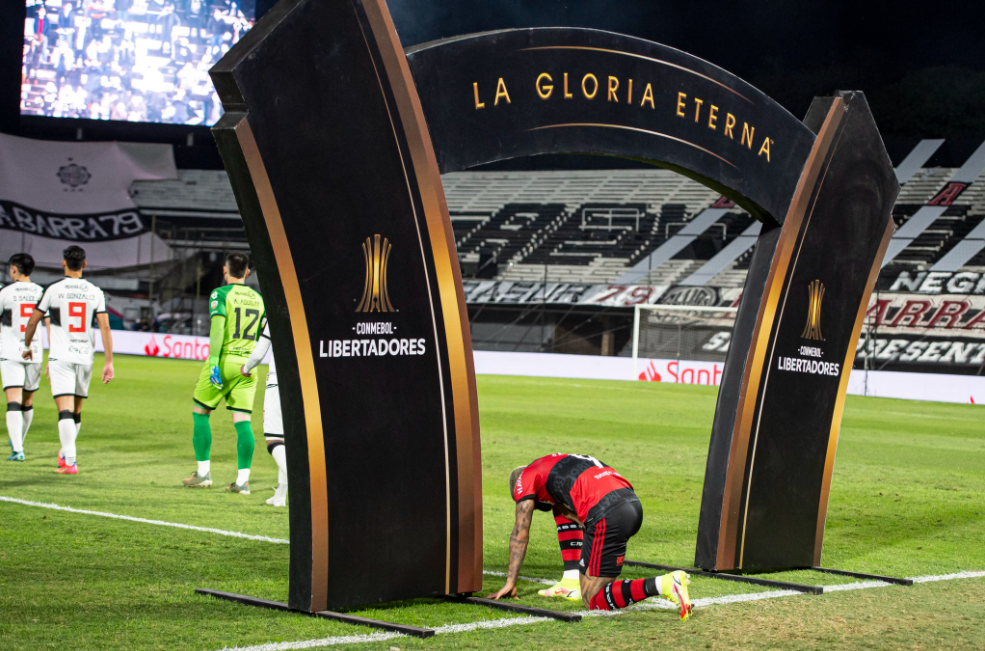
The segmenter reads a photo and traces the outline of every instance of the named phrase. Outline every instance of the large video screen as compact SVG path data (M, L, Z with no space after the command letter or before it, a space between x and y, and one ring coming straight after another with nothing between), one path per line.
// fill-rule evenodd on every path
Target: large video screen
M22 66L21 115L211 126L221 115L220 102L207 73L210 67L255 24L255 0L27 0Z

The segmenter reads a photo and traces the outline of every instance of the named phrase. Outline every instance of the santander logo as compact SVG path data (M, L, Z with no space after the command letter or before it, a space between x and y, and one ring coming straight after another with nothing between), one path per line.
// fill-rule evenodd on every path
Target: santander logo
M643 372L638 375L639 381L676 383L694 385L701 385L718 386L721 382L723 364L712 362L698 362L655 360L650 360Z
M118 332L114 334L115 351L124 354L133 354L159 358L182 359L203 361L208 358L210 349L208 338L195 336L158 333L154 334L133 332Z
M663 377L658 373L654 362L651 360L644 372L639 374L639 381L661 382Z

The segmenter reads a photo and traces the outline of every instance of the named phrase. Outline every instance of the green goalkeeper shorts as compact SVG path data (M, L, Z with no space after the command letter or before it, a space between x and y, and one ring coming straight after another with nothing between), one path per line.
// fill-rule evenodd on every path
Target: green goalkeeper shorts
M257 383L256 370L251 377L241 376L240 369L246 362L246 358L230 357L223 357L220 362L220 371L223 384L221 389L212 385L209 378L211 370L207 360L202 369L193 396L194 403L203 408L210 410L216 409L221 401L225 400L228 410L246 413L252 413Z

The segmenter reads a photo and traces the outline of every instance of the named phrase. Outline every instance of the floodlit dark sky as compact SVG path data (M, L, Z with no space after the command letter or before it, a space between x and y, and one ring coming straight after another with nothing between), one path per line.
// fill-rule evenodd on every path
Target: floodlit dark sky
M871 49L911 66L959 64L985 70L985 46L983 40L985 2L901 2L890 0L675 0L670 2L657 0L389 0L388 4L405 46L458 34L502 28L537 26L581 26L617 31L661 42L694 53L735 71L768 69L777 65L811 61L818 63L846 62Z

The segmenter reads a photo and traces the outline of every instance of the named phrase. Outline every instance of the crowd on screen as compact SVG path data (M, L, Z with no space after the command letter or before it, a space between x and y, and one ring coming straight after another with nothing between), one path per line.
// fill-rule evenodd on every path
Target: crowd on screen
M144 121L211 126L221 115L220 103L208 76L208 70L253 24L252 17L248 18L236 0L28 0L22 73L21 113L29 115L128 121Z

